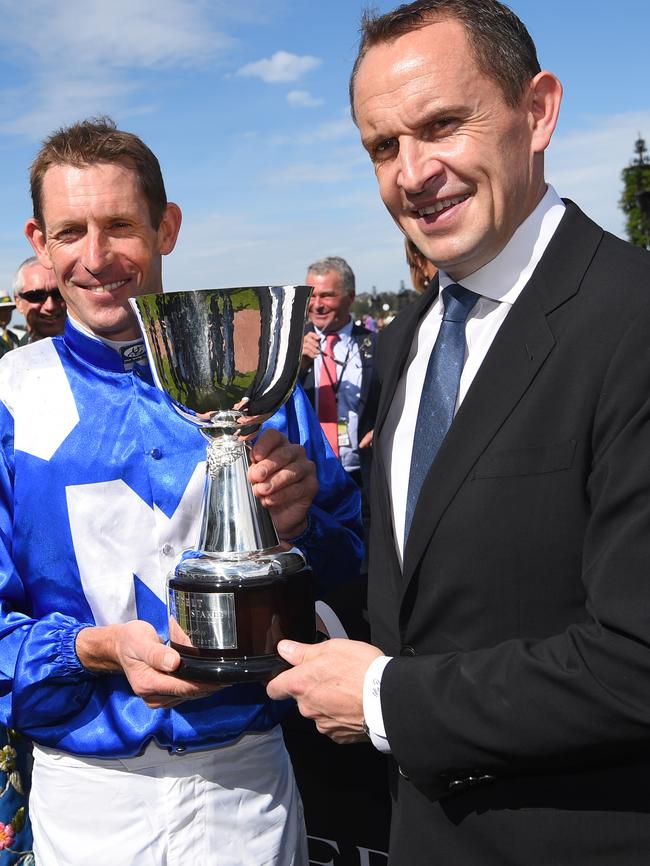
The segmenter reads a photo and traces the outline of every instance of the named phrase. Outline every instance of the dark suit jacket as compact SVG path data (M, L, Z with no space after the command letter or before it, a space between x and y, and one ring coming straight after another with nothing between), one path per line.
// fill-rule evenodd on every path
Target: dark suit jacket
M650 255L605 233L570 202L561 223L536 270L499 331L432 466L415 512L401 573L395 553L385 466L381 459L382 428L418 324L437 292L437 286L404 311L384 334L377 364L382 388L375 431L369 601L373 641L393 658L384 672L380 701L396 765L391 866L507 866L646 866L650 861Z

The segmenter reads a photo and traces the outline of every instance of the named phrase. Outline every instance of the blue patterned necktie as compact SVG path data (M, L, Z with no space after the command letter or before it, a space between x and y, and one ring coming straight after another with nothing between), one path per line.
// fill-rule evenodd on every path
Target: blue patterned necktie
M468 315L480 296L458 284L451 284L442 291L444 314L437 338L429 359L421 396L414 436L406 506L404 543L408 538L413 516L423 482L453 420L465 354L465 325Z

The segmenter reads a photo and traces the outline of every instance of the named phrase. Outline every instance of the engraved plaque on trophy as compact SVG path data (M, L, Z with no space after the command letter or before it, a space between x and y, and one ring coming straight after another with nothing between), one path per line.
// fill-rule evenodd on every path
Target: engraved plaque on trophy
M247 477L249 448L238 435L249 430L237 422L242 415L272 414L288 399L296 382L302 349L302 336L311 288L307 286L264 286L175 292L140 296L129 300L140 322L155 383L168 394L176 411L199 428L208 441L206 477L200 532L196 548L184 551L167 579L170 644L182 655L178 675L191 680L222 682L266 681L288 666L276 652L278 640L286 637L303 642L315 641L315 619L311 572L301 552L287 543L280 543L268 511L257 501Z

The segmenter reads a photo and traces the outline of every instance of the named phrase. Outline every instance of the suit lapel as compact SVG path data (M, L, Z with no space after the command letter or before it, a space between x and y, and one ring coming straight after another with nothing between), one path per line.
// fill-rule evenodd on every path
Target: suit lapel
M554 345L554 339L540 310L522 308L515 304L507 317L462 404L424 482L414 515L404 557L404 579L409 580L417 563L447 506L479 457L531 383Z
M362 371L361 380L359 409L358 410L359 418L362 415L367 402L373 364L374 344L373 338L370 332L365 328L360 328L354 323L351 336L357 347L359 355Z
M431 288L400 313L381 340L383 362L380 366L381 391L375 425L375 436L379 435L394 397L397 385L404 371L416 330L421 320L425 316L438 294L437 278Z
M534 380L556 343L547 321L547 315L576 293L602 236L602 231L582 214L573 203L567 203L567 211L536 270L502 325L462 404L425 480L415 512L404 556L403 576L405 589L444 512L478 459Z

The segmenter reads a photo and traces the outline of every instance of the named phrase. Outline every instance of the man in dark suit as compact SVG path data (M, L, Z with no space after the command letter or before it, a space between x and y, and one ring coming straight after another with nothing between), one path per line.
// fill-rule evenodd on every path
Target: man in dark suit
M557 121L562 88L553 74L540 70L533 43L520 21L496 0L421 0L379 18L367 17L352 82L355 117L378 178L381 196L398 225L440 270L439 280L388 329L377 361L382 388L375 430L369 603L373 643L281 644L281 653L296 666L269 684L272 697L293 694L321 731L342 742L355 740L364 725L374 744L394 757L391 865L646 866L650 856L650 257L603 231L569 201L562 201L544 179L544 155ZM457 374L448 422L446 415L454 369Z
M309 310L309 323L304 337L300 381L318 415L330 445L346 470L360 486L369 473L369 435L372 430L376 405L372 398L373 359L376 335L364 326L356 324L350 314L350 308L355 296L355 276L347 261L340 257L329 257L310 264L307 271L306 284L313 287Z

